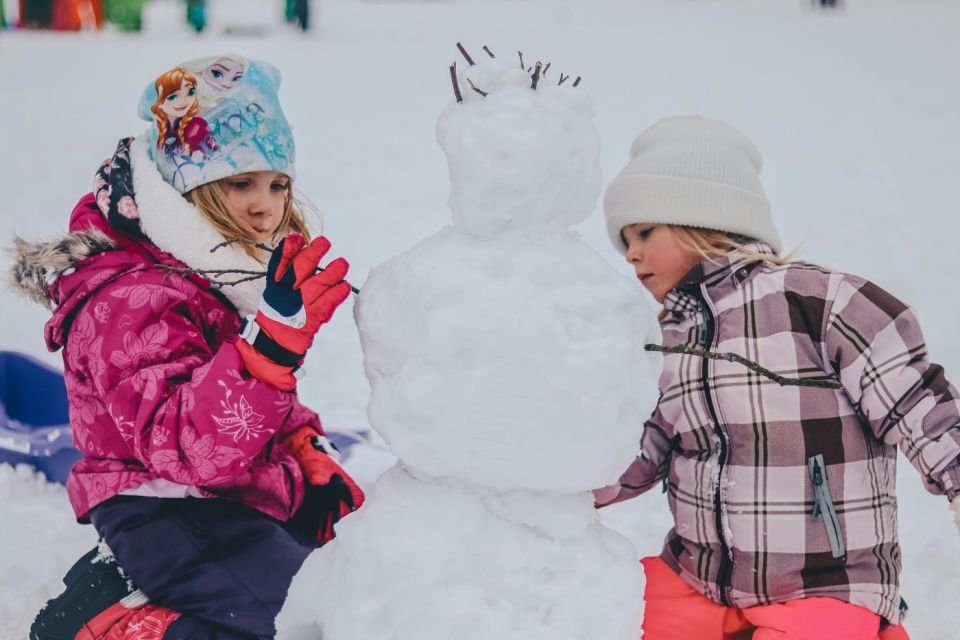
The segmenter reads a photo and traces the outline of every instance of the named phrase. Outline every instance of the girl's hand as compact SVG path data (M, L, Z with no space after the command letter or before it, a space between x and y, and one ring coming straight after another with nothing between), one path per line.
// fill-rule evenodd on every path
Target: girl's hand
M362 506L365 497L361 489L338 463L335 447L309 427L303 427L283 439L281 443L298 461L306 482L304 502L291 520L292 524L314 536L321 546L335 537L334 526L339 520Z
M238 346L251 375L285 391L292 391L296 385L295 371L300 367L318 329L330 319L334 311L349 295L351 287L344 279L350 266L345 259L338 258L329 264L324 271L317 273L319 263L330 247L329 241L321 235L307 246L302 235L293 233L285 237L273 251L267 269L267 281L261 305L255 318L248 318Z

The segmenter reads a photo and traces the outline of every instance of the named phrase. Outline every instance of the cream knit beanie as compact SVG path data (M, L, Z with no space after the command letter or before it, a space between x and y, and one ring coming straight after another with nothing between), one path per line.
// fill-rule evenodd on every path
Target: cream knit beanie
M637 223L659 223L692 226L744 235L767 243L778 253L782 244L771 217L770 206L758 177L762 164L760 153L746 137L733 127L720 121L698 116L679 116L660 120L637 137L630 149L631 160L608 187L604 199L604 209L609 235L615 247L626 253L620 230L627 225Z

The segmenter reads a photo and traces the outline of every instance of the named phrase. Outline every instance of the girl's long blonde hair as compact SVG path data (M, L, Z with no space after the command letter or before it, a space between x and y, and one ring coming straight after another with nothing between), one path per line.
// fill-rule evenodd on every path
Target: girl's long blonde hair
M225 178L220 180L201 185L188 192L186 197L206 220L228 241L243 240L242 246L247 254L265 265L268 255L254 245L259 242L257 231L247 222L232 215L227 204L224 182L230 178ZM275 246L287 234L293 232L301 233L309 243L311 236L305 218L304 210L309 210L319 221L320 217L315 207L308 201L298 199L294 194L292 184L288 181L283 215L277 230L267 245Z

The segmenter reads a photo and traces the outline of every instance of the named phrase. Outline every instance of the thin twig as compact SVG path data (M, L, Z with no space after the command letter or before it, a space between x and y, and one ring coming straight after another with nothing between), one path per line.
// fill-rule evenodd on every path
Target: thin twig
M483 91L475 86L473 82L468 78L467 77L467 81L470 86L472 90L476 92L482 96L485 97L489 94L488 93Z
M450 68L450 74L454 92L456 99L458 103L462 103L463 99L461 93L460 88L457 77L456 68L456 62L454 61Z
M225 286L233 286L246 282L261 279L267 276L267 271L260 271L237 269L194 269L187 267L178 267L171 265L159 264L154 267L167 272L167 276L175 274L182 275L192 274L202 277L210 282L211 287L219 289ZM223 278L229 275L236 275L244 277L228 280ZM358 295L360 290L351 285L351 290ZM317 267L315 273L322 273L325 268Z
M574 82L572 86L577 88L581 81L581 77L579 75Z
M523 56L522 51L518 51L518 53L520 61L520 67L521 69L525 69L526 67L523 60Z
M460 42L457 42L456 45L459 50L466 60L470 66L474 66L475 62L467 52Z
M483 49L490 57L491 58L495 58L495 56L492 52L488 47L489 46L483 45Z
M542 74L545 77L552 63L548 62L543 69Z
M249 245L264 250L271 253L275 248L244 238L234 238L236 239L227 240L216 245L210 250L211 254L222 248L237 243Z
M560 78L560 79L558 83L558 86L562 85L565 81L569 79L570 75L564 75L561 71Z
M654 344L645 344L645 350L665 353L690 355L707 359L722 360L739 363L756 372L776 382L782 386L801 386L834 389L842 388L841 382L833 380L822 380L787 378L771 371L752 361L730 352L719 353L698 349L691 348L686 345L680 345L673 347L665 347Z

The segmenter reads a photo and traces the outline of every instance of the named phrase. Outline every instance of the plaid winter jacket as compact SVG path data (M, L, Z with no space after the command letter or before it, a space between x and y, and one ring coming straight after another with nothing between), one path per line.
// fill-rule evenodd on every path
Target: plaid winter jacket
M939 366L930 362L916 316L910 308L865 279L800 262L779 266L737 253L696 266L664 300L668 318L662 321L663 345L737 354L781 376L822 386L784 385L734 360L705 358L687 353L666 354L660 383L661 399L643 434L640 454L621 478L608 504L636 496L665 479L675 525L667 537L661 557L688 583L716 603L741 608L815 596L834 597L866 608L897 624L900 618L898 585L900 568L895 488L896 450L899 446L933 493L957 495L960 449L960 397ZM764 244L750 247L769 254Z

